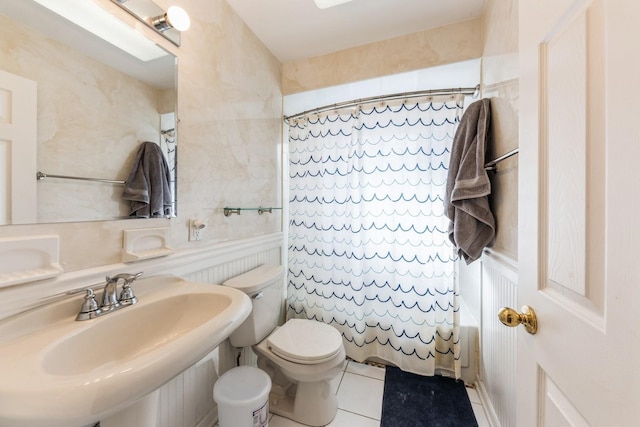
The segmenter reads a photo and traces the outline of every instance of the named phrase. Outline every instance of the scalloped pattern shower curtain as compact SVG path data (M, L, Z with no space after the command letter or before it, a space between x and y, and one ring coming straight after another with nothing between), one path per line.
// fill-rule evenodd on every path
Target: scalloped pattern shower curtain
M458 294L455 278L455 252L447 236L448 221L444 214L443 202L451 144L462 110L463 99L460 95L436 99L426 98L362 105L354 108L323 113L291 120L289 133L289 225L287 317L314 319L334 326L341 332L348 356L356 361L377 360L393 364L406 371L424 375L434 375L437 369L444 369L459 377Z

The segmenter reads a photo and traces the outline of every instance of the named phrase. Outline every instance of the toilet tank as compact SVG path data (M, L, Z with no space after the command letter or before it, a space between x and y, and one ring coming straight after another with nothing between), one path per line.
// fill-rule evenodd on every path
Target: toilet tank
M235 288L246 293L252 300L252 311L249 316L229 337L231 344L235 347L245 347L257 344L265 338L274 330L278 323L284 298L283 282L284 267L275 265L263 265L259 267L225 281L223 285Z

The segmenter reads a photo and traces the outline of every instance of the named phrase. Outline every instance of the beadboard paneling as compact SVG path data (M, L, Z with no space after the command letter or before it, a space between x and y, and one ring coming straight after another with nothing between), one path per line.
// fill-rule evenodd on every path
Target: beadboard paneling
M222 373L235 366L236 358L235 351L226 340L212 353L162 387L160 391L159 427L210 427L217 419L217 408L212 398L213 386L218 376L218 372ZM210 266L205 268L200 268L186 273L191 269L188 262L179 269L184 272L179 276L191 281L218 285L230 278L243 273L264 264L281 264L281 245L272 246L262 245L262 247L253 247L254 253L244 255L240 253L236 259L224 259L220 257L211 257ZM203 267L201 259L196 266ZM217 356L218 366L213 361Z
M236 365L236 352L225 340L217 349L199 362L160 388L159 427L211 427L218 418L217 408L213 400L213 386L220 373L225 372ZM178 271L180 276L190 281L218 285L228 279L265 264L280 264L282 247L278 241L263 243L257 241L250 251L240 248L235 258L229 255L234 253L233 244L225 250L225 256L212 256L209 262L202 262L202 253L195 262L191 263L187 260L183 265L166 273ZM246 241L242 245L246 249ZM215 358L218 362L216 367Z
M497 420L502 427L512 427L516 425L516 373L517 329L504 326L498 320L497 313L503 306L517 308L517 274L512 264L486 254L482 259L482 320L481 331L482 337L480 374L483 385L490 401L489 406L490 415Z

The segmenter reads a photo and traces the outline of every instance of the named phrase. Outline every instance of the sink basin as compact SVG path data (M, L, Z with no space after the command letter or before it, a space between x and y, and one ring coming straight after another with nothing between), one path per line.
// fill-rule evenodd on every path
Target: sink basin
M0 426L82 426L108 417L149 394L208 354L225 339L245 320L251 309L250 300L244 293L232 288L190 282L173 276L155 276L137 280L134 286L139 303L92 320L74 321L82 299L74 298L33 309L0 322Z

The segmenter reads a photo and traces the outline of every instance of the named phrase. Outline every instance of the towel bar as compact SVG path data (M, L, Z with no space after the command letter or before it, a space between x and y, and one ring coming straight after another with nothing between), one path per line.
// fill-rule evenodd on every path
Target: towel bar
M518 154L519 150L517 147L516 149L512 150L509 152L495 159L488 162L484 165L485 170L490 171L496 171L497 169L496 165L500 162L516 154Z
M53 178L79 180L108 183L123 185L127 182L123 180L115 180L96 178L80 177L60 175L48 174L38 171L36 175L37 180L43 180L48 177Z
M226 207L222 209L225 216L229 216L233 214L240 214L242 210L251 211L257 211L261 215L264 213L272 213L273 210L280 210L283 208L277 207L273 207L243 208L234 208Z

